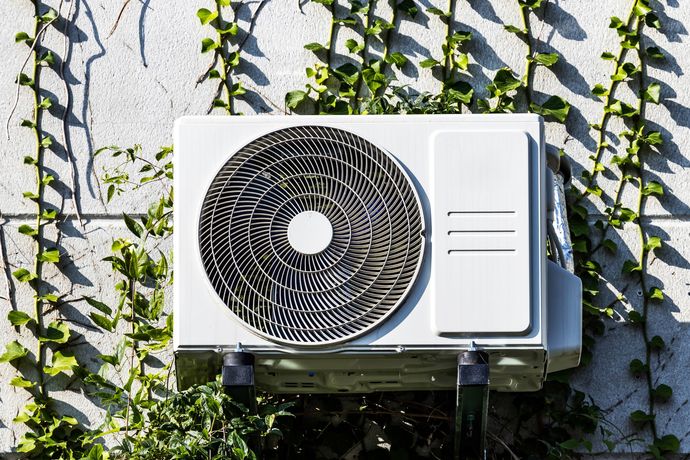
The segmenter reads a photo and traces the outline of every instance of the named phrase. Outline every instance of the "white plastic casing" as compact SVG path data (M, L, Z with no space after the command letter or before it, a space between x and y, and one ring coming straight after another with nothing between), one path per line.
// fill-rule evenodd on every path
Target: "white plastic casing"
M548 359L568 354L569 362L549 366L555 369L571 366L579 355L579 329L556 344L560 354L549 357L548 342L561 340L547 334L547 297L545 236L545 162L542 119L538 115L512 115L273 116L239 117L185 117L175 123L175 224L174 347L178 357L178 369L182 385L201 380L204 366L214 367L221 352L233 350L238 344L257 355L257 383L273 391L370 391L384 389L442 388L454 386L455 356L473 341L491 353L491 386L505 391L540 389ZM231 156L250 141L278 129L302 125L330 126L354 133L395 156L411 178L421 199L426 227L426 252L416 282L405 302L379 326L353 340L330 346L301 348L277 344L246 329L220 300L210 285L201 262L197 232L202 201L214 176ZM577 302L577 313L560 314L560 319L577 323L580 306ZM560 324L568 330L580 324Z

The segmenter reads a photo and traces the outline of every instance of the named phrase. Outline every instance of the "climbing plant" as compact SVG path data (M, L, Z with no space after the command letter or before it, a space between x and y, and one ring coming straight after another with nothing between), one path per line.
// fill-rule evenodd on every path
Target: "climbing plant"
M30 32L20 31L15 34L15 43L28 49L27 55L15 82L17 86L16 99L7 121L8 138L10 123L22 91L31 93L31 118L21 120L20 125L30 131L34 140L33 152L23 157L24 164L35 171L34 188L23 192L23 197L34 204L35 210L35 223L19 225L18 232L32 241L31 264L17 268L12 274L17 282L28 285L33 294L31 308L10 308L7 318L23 338L6 343L4 352L0 356L0 361L13 365L17 372L10 385L28 392L28 401L13 422L25 425L26 431L17 443L17 451L31 458L75 458L83 451L82 438L83 429L75 418L60 412L50 389L55 382L64 382L79 364L71 348L78 334L70 329L66 320L60 317L50 321L48 315L54 311L60 312L61 299L65 295L56 291L45 279L49 267L57 267L66 255L59 247L60 229L58 220L63 208L51 204L46 197L46 190L57 183L58 179L46 165L46 158L53 155L58 145L44 127L44 119L58 101L41 86L43 70L52 69L62 77L62 71L55 53L42 43L46 33L57 26L60 20L69 21L56 10L37 1L33 3L33 26ZM53 239L49 237L48 226L54 226ZM68 148L63 139L63 148Z
M231 0L214 0L214 9L200 8L196 14L202 26L209 26L215 31L215 38L202 38L201 47L201 53L213 53L212 64L199 80L202 81L207 78L218 82L215 96L211 107L224 110L228 114L232 115L236 114L235 105L235 98L246 93L246 89L242 85L241 80L233 81L233 73L240 63L240 51L235 39L240 29L234 19L236 10L232 9ZM233 21L224 20L224 13L232 12Z
M102 179L108 203L124 195L148 190L152 200L142 216L122 215L127 234L114 239L106 263L115 274L115 300L82 296L68 301L84 305L94 326L115 339L113 349L98 356L100 369L89 369L70 348L79 333L70 329L59 308L69 300L46 282L45 272L69 256L59 244L62 208L47 201L45 192L59 180L45 165L59 144L44 129L43 117L59 105L41 86L41 71L53 68L62 78L64 62L42 43L48 29L69 24L73 1L66 16L37 0L33 4L33 30L16 34L15 41L27 49L27 59L17 78L17 91L31 93L31 118L20 121L35 140L32 152L23 162L36 173L35 187L23 194L35 206L36 222L19 226L19 232L32 241L31 262L14 270L14 279L33 290L32 305L12 308L7 317L21 338L7 342L0 360L13 366L17 372L10 384L27 392L28 402L14 420L27 428L16 449L31 458L190 458L258 458L245 437L259 434L265 453L288 452L295 457L323 453L314 440L342 456L358 441L372 453L445 457L450 446L454 398L448 393L382 394L362 397L352 404L342 398L301 396L290 402L262 395L258 417L225 396L218 381L181 392L174 390L169 345L172 334L172 316L165 309L173 280L170 245L173 200L171 146L147 156L138 145L130 148L108 147L96 151L97 158L109 157ZM613 66L608 81L594 85L591 93L602 101L601 117L590 125L596 140L588 166L569 192L569 214L578 275L583 282L584 344L582 366L592 361L596 341L612 319L621 320L619 306L628 306L623 319L638 332L644 352L629 363L631 377L639 380L647 398L643 406L630 413L630 421L651 440L644 444L647 454L658 460L678 451L680 440L657 422L658 408L673 399L673 389L655 374L654 359L668 352L664 337L653 334L650 319L665 297L648 273L650 258L665 242L645 223L645 207L649 199L663 199L665 187L648 177L647 161L665 142L660 131L648 128L647 104L659 104L663 97L661 85L647 76L648 62L665 58L660 48L648 44L646 30L662 28L659 14L650 0L631 0L625 16L606 19L618 39L601 57ZM543 16L549 0L514 0L521 23L503 25L508 38L524 49L523 69L498 68L485 88L472 87L472 31L463 25L459 0L449 0L445 8L428 7L424 10L443 30L443 45L417 64L398 49L402 21L415 19L424 5L413 0L310 0L325 10L329 23L322 41L303 45L315 59L305 70L307 81L303 88L286 93L285 108L298 113L337 114L534 112L548 120L569 124L570 103L558 95L540 96L534 83L536 72L556 70L561 58L557 52L542 53L531 23ZM493 458L571 458L593 448L591 434L596 433L610 451L620 442L639 443L610 423L592 397L569 385L569 372L550 375L541 392L511 397L515 417L491 436ZM243 2L215 0L195 13L202 26L214 35L201 41L201 52L212 58L209 68L200 79L218 83L210 109L236 116L235 99L248 91L237 78L243 44L236 14ZM602 304L601 286L609 275L598 261L603 252L614 255L620 252L613 234L633 228L639 237L638 256L623 262L621 271L643 293L634 309L624 291ZM99 429L86 430L75 418L60 413L50 386L69 378L78 381L108 412ZM397 73L415 64L440 80L437 91L419 93L396 80ZM608 197L600 181L604 173L616 175L613 195ZM373 431L391 441L388 447L366 441ZM109 436L115 436L117 446L108 453L101 443ZM346 30L358 37L343 40L339 48L338 34ZM634 202L625 202L625 189L635 189ZM609 140L616 134L623 144L616 146ZM604 207L603 219L591 206ZM287 421L289 406L297 416ZM63 139L69 161L72 154ZM614 133L621 122L626 129Z

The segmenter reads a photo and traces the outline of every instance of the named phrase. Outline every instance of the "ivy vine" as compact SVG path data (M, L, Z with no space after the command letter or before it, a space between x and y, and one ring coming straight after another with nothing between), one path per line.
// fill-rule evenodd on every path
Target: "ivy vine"
M52 68L59 73L54 52L43 45L42 40L47 30L60 19L59 12L36 1L33 5L33 29L29 32L19 31L15 36L15 42L29 48L27 57L17 78L17 99L8 118L8 127L18 101L20 88L26 88L32 95L32 117L21 121L20 125L30 130L34 138L34 153L24 157L24 164L35 171L35 189L23 192L23 197L34 203L36 219L34 225L24 224L18 228L19 233L33 240L32 266L18 267L12 274L18 282L27 284L33 292L33 304L28 312L18 308L9 310L7 320L21 332L28 331L33 337L33 353L18 340L7 343L0 357L0 361L12 364L19 372L9 383L28 392L30 398L13 422L26 425L27 430L17 444L17 451L33 458L73 458L75 452L81 452L83 447L81 437L84 431L75 418L59 412L49 389L53 381L73 372L78 366L77 359L69 348L75 337L64 319L55 319L46 324L48 313L59 309L61 296L45 280L46 264L58 266L63 256L56 241L51 241L46 234L46 227L56 222L60 210L49 203L45 196L46 189L57 179L45 165L46 158L54 149L54 139L43 129L44 116L56 101L42 94L41 77L43 69ZM28 74L23 72L28 63L30 69Z
M166 296L173 281L168 244L173 231L172 147L165 147L151 157L140 148L105 147L95 153L117 163L102 175L108 202L139 189L156 190L144 216L122 215L128 234L113 240L110 254L104 261L117 276L115 303L82 295L94 325L115 339L113 349L99 356L100 368L95 373L79 362L71 347L77 335L62 317L51 318L67 300L44 280L47 266L60 264L68 255L59 248L60 230L54 239L47 238L46 226L57 223L63 209L46 201L46 190L56 179L46 167L46 158L55 149L55 140L43 129L43 117L57 103L40 87L42 70L52 68L63 78L63 62L41 42L47 30L70 17L61 17L62 1L57 11L35 0L32 31L16 33L15 42L28 48L27 59L17 78L17 90L32 93L32 117L20 123L35 137L34 150L23 162L35 171L35 188L22 194L35 205L36 222L19 226L19 232L33 241L32 262L13 271L16 282L28 284L34 293L31 307L11 309L7 318L23 337L6 344L0 359L18 370L10 384L27 392L29 401L14 420L27 428L16 449L30 458L185 458L196 455L213 458L258 458L243 438L258 432L266 449L276 451L280 437L294 444L284 448L298 456L311 452L313 436L365 438L373 420L389 438L399 441L390 452L403 446L443 456L450 439L453 398L416 394L403 401L396 396L363 397L355 411L343 407L336 398L318 399L320 414L328 413L327 423L310 425L294 420L285 433L276 427L276 418L287 418L290 404L262 395L260 416L253 415L224 396L217 381L179 393L171 389L172 363L167 355L172 331L172 316L166 312ZM654 375L653 360L667 352L664 337L652 334L648 321L665 293L649 280L650 255L665 243L644 224L646 201L664 198L663 185L648 178L645 161L663 145L662 133L649 129L645 108L662 100L661 86L646 75L649 61L665 59L658 47L646 45L645 29L663 27L650 0L632 0L624 18L610 17L609 25L618 37L616 49L600 56L614 66L608 82L595 85L591 93L602 101L601 119L591 125L597 139L589 167L569 194L569 211L577 273L583 283L584 339L583 366L591 361L596 337L604 333L607 319L616 317L616 304L627 302L624 293L602 306L600 286L606 274L596 259L602 249L614 255L619 249L608 233L634 227L639 239L638 256L623 263L622 272L641 287L641 303L627 312L627 323L638 331L645 352L628 363L632 375L642 381L647 397L645 405L629 414L631 422L650 436L645 452L657 460L677 452L681 443L676 435L664 432L657 422L658 408L673 399L673 389ZM422 4L411 0L389 0L390 9L377 0L310 0L327 10L330 22L324 42L304 45L319 60L305 69L307 81L303 89L287 92L284 105L297 113L338 114L399 113L534 112L553 122L567 123L571 104L554 94L540 104L535 101L534 76L539 67L557 69L559 53L541 53L530 24L544 13L546 0L515 0L521 24L503 26L525 46L522 75L508 67L497 70L486 89L472 88L469 46L473 38L458 18L458 0L448 0L445 10L429 6L426 11L445 26L441 52L417 63L441 80L439 91L418 94L410 87L396 85L396 71L414 64L395 47L401 21L416 17ZM509 428L513 440L509 443L494 435L496 453L529 458L571 458L592 447L590 435L598 431L609 451L617 448L614 435L627 439L590 397L568 385L569 372L551 375L540 393L512 397L517 416ZM214 36L201 40L201 52L212 54L212 62L200 80L218 81L211 108L236 116L236 99L248 91L236 77L244 41L238 41L237 11L243 2L213 0L211 8L201 8L195 13L202 26L213 29ZM60 413L50 391L50 384L68 376L79 381L108 411L102 426L88 431L72 417ZM602 173L615 170L618 177L612 197L607 197L598 180ZM350 60L340 65L338 35L345 27L359 35L342 43ZM294 401L297 415L310 415L310 397ZM598 198L605 208L603 220L589 210ZM627 101L618 91L624 84L634 91L635 101ZM635 203L624 203L625 187L636 188ZM616 150L606 139L616 133L626 144ZM108 452L101 443L111 434L118 446ZM611 133L614 118L627 125L623 132ZM405 444L410 433L426 435L414 445ZM336 416L346 420L349 432L337 429Z

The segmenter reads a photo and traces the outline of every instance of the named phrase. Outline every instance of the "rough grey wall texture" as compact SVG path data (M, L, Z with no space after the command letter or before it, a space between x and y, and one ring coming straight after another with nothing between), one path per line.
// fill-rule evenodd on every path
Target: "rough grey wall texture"
M86 294L108 298L112 283L109 268L100 261L108 250L112 238L123 233L119 213L141 211L145 198L132 194L111 206L104 206L96 177L102 166L90 154L100 146L142 144L146 151L170 144L173 121L181 115L205 114L213 97L213 85L196 81L209 64L210 55L200 55L200 40L209 33L200 26L194 11L211 2L145 0L127 3L117 28L111 32L123 3L103 0L72 0L62 5L63 15L73 6L65 74L72 101L69 116L68 142L77 159L79 203L87 224L83 229L75 221L70 193L70 171L62 148L46 160L59 179L48 193L48 200L59 206L65 198L62 246L72 255L47 280L74 298ZM671 349L654 366L654 377L673 386L675 393L671 401L659 407L659 426L682 439L682 452L690 452L690 386L686 384L690 354L690 167L690 92L688 32L685 26L690 20L690 2L678 0L656 1L665 29L659 33L649 30L650 39L670 56L666 62L649 68L649 76L662 84L662 104L648 107L648 119L667 136L661 155L650 160L648 178L665 184L667 195L659 202L651 198L646 209L645 225L665 240L665 248L651 259L650 274L666 290L666 301L651 312L652 328L663 336ZM565 149L572 156L577 176L596 144L586 124L599 120L603 105L588 93L595 83L605 83L612 66L598 55L616 46L617 36L608 26L608 16L624 16L632 0L550 0L543 18L533 18L532 28L539 41L536 51L557 51L563 56L553 71L538 67L534 81L538 103L551 94L560 94L573 104L568 128L551 122L546 130L548 143ZM279 112L286 91L303 88L305 67L316 60L302 45L315 41L326 42L329 17L324 7L297 0L267 0L244 51L239 78L252 90L237 108L246 114ZM644 353L641 335L621 320L608 322L608 331L598 344L592 365L576 374L575 383L609 412L608 419L627 434L636 430L628 421L629 412L646 406L646 386L628 374L628 360ZM498 69L507 65L521 72L525 51L522 42L503 30L503 24L519 24L516 1L459 0L456 20L475 35L470 47L472 83L476 89L483 88ZM10 268L30 263L32 249L16 228L33 217L34 206L22 198L22 192L33 186L33 173L20 159L32 149L32 136L18 126L19 119L31 117L28 91L22 91L18 110L9 129L10 140L0 135L0 207ZM0 17L6 19L0 27L0 111L3 123L15 96L14 78L27 49L14 44L14 33L31 27L33 5L27 0L0 1ZM403 21L395 47L415 62L439 54L444 32L439 19L422 13L414 22ZM611 298L622 288L629 301L617 311L640 307L640 287L618 275L622 261L637 253L638 239L633 227L624 229L618 242L621 250L615 259L603 259ZM0 374L0 452L7 452L15 445L16 433L11 421L27 396L6 384L13 374L5 367ZM57 396L80 420L97 423L103 413L77 389L72 390L64 380L52 383ZM397 77L419 90L432 90L440 86L429 70L407 66ZM111 346L102 334L74 322L73 328L86 336L81 352L87 357ZM45 71L42 86L65 104L65 89L53 71ZM239 11L240 25L244 30L259 5L258 1L247 1ZM46 44L62 54L64 35L53 29L46 35ZM82 306L65 306L65 314L82 323L89 323ZM28 308L31 293L19 285L16 297L20 310ZM46 116L45 128L61 140L59 118ZM16 334L4 319L0 324L0 336L4 342ZM605 174L602 186L611 195L616 178ZM445 8L445 0L421 0L421 5ZM5 317L10 304L0 298L0 316ZM339 51L348 36L343 32L338 35ZM635 200L632 190L623 198L627 204ZM618 139L610 138L614 150L620 146ZM0 292L5 293L5 281L0 277ZM58 0L47 2L58 8Z

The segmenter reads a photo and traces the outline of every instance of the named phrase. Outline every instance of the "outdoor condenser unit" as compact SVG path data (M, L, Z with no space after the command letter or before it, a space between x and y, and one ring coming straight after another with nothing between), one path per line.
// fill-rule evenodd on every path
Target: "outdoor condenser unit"
M531 114L514 115L439 115L188 117L178 121L175 128L175 228L174 343L180 387L208 381L222 369L223 357L237 351L253 354L255 385L274 392L367 392L384 390L451 389L458 383L457 356L474 347L488 354L491 388L504 391L537 391L548 373L578 365L581 346L581 282L567 268L570 255L564 221L562 194L546 159L541 118Z

